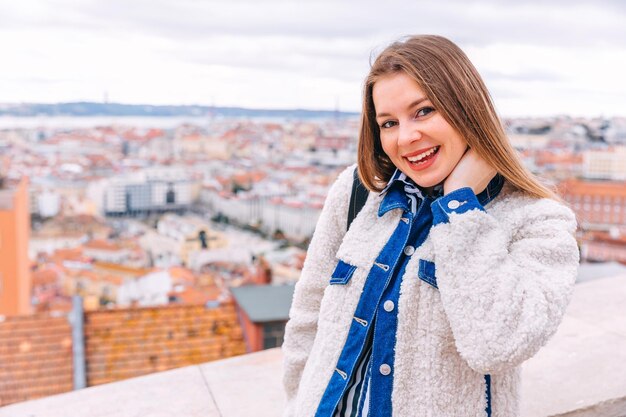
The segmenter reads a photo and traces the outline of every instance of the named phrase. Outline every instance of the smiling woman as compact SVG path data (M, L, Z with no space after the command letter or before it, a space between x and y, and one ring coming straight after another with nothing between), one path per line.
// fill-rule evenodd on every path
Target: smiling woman
M414 80L404 72L383 76L376 82L372 92L374 102L376 106L376 120L380 130L380 139L383 150L395 166L404 172L417 184L425 189L429 189L442 182L452 171L465 152L468 144L463 138L444 118L441 113L436 111L424 92Z
M300 280L297 284L284 339L284 383L288 401L285 416L512 417L519 416L520 363L534 355L556 331L572 294L579 258L574 232L577 225L572 211L524 168L504 133L482 79L464 53L452 42L440 36L414 36L388 46L375 60L365 83L357 166L347 168L331 188L311 242ZM346 232L351 191L360 183L353 179L355 170L370 195Z
M434 184L417 184L426 187L431 187L448 176L468 147L473 150L466 159L485 160L489 167L493 167L519 189L537 197L555 198L554 193L541 184L525 169L507 138L484 82L470 61L460 48L445 38L432 36L413 38L391 45L376 60L365 83L361 131L359 146L359 173L365 185L374 190L382 190L397 167L408 162L394 152L388 153L384 146L391 146L394 137L401 151L415 149L416 144L439 145L427 142L434 137L440 140L444 137L451 143L445 148L447 157L430 171L438 171L441 167L445 175L430 179ZM495 172L483 165L484 170L473 174L483 174L479 184L471 184L474 191L478 192L484 189L486 177L492 178ZM424 128L427 129L425 141L419 138ZM407 169L407 175L416 180L410 173L416 169ZM427 135L430 129L435 129L434 135ZM405 167L418 168L413 163Z

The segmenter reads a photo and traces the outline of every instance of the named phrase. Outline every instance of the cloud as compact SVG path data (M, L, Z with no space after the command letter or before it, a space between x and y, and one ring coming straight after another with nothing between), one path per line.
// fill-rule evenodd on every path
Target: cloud
M409 33L445 33L461 41L479 45L499 40L564 46L593 44L599 42L612 44L625 42L626 26L622 24L626 8L616 1L594 2L586 1L561 2L474 2L444 1L434 2L354 0L341 2L322 0L311 2L287 1L246 1L138 0L131 2L119 0L71 2L64 0L55 0L47 11L48 19L37 23L63 27L70 25L90 26L95 30L139 32L156 36L193 42L219 35L262 37L291 36L331 39L344 38L364 38L377 39Z
M356 0L329 1L256 0L207 1L187 0L22 0L0 4L0 48L3 52L3 70L0 81L3 100L36 101L38 97L72 99L71 95L82 94L81 99L100 99L104 90L127 100L153 102L206 102L213 96L218 103L266 105L272 107L306 106L333 108L335 100L358 111L361 84L368 70L370 54L402 35L413 33L434 33L446 36L460 45L476 65L497 99L523 101L537 98L528 94L529 86L546 90L572 91L576 89L605 92L613 90L622 95L625 90L617 85L626 68L626 3L615 0L592 1L471 1L453 0L433 2ZM617 99L602 93L603 102L593 103L598 108L610 108Z
M563 76L559 73L538 69L540 70L533 70L509 73L489 70L483 71L481 75L485 78L495 81L505 80L518 82L535 81L552 82L563 81Z
M626 27L623 23L626 12L626 5L618 1L558 1L548 3L537 1L442 1L436 2L353 0L336 1L320 0L312 2L282 0L232 1L156 0L149 1L95 0L78 2L67 0L24 0L25 6L2 6L0 16L4 16L4 23L11 21L15 25L34 25L52 28L77 28L97 31L137 33L190 42L201 42L216 36L281 37L301 37L327 39L383 39L409 33L445 33L461 43L481 45L497 41L566 46L625 43Z

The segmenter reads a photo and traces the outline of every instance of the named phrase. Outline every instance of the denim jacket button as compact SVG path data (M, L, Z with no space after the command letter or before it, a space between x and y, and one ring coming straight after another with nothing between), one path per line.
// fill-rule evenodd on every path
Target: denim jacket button
M379 371L382 375L386 376L390 374L391 372L391 367L387 364L382 364L379 369Z
M458 208L460 206L460 202L457 200L452 200L448 202L448 208L453 210Z
M384 302L383 307L385 311L389 312L393 311L394 307L395 306L393 301L392 300L388 300Z
M405 247L403 251L405 255L410 256L414 254L415 250L416 249L412 246L409 245Z

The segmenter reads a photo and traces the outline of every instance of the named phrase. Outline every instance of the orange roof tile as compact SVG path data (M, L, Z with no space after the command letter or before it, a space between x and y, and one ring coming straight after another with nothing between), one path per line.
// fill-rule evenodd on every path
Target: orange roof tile
M59 278L58 272L52 269L48 268L49 269L43 269L33 272L32 277L32 282L33 286L45 285L57 283Z
M201 305L171 305L162 307L88 312L86 316L86 346L90 385L141 375L160 370L203 362L246 352L233 303L226 303L215 309L208 309Z
M169 268L169 273L173 280L175 284L180 283L193 284L196 280L194 273L189 269L184 267L177 266Z
M576 179L570 179L560 183L558 186L559 191L561 195L592 195L605 196L626 197L626 181L588 181Z
M156 268L141 268L131 267L124 265L97 261L93 263L94 269L98 269L107 271L113 273L118 273L126 275L137 276L142 276L158 269Z
M173 291L168 295L174 296L178 299L180 303L185 304L203 304L210 300L214 300L218 298L220 294L219 290L215 288L205 290L192 287L187 287L181 291Z
M69 261L81 261L85 259L82 253L82 248L74 248L70 249L59 249L54 252L51 258L56 262Z
M84 244L84 247L88 249L104 250L111 251L116 251L122 249L118 245L112 242L100 239L94 239Z
M0 361L3 365L0 369L0 406L19 401L26 400L68 391L72 389L72 356L71 329L69 323L65 317L57 318L51 317L46 314L10 317L0 323Z

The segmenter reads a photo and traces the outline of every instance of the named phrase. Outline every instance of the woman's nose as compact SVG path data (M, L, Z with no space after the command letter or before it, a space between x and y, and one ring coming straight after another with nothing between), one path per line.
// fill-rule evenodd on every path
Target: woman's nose
M416 126L412 124L408 123L403 123L405 124L400 124L400 128L398 134L399 134L398 139L398 146L403 147L401 146L409 145L413 142L421 139L422 135L420 129Z

